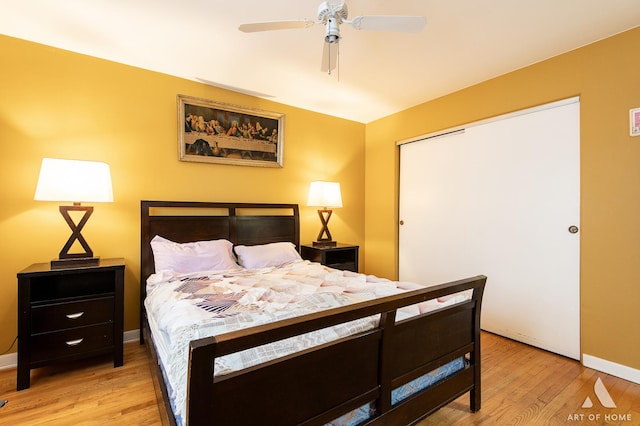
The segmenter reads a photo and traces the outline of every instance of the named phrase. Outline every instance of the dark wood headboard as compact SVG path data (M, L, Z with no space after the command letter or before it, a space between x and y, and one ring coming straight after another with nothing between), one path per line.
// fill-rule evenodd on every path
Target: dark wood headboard
M299 209L297 204L241 203L166 201L150 201L142 200L141 205L141 261L140 279L141 321L143 314L143 302L146 295L146 280L154 271L153 253L149 243L156 234L179 243L187 242L220 239L227 239L235 245L252 245L276 242L292 242L299 250Z

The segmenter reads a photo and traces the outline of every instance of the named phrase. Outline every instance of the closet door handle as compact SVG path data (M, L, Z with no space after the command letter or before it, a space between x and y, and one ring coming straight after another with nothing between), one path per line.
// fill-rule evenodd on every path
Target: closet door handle
M80 312L72 314L67 314L66 317L73 320L80 318L84 313L85 312Z
M573 234L577 233L579 230L579 228L577 226L573 225L568 228L568 231Z

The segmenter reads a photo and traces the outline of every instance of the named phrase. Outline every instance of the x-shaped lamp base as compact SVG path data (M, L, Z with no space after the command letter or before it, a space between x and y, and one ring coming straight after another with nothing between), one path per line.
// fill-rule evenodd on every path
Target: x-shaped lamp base
M73 232L62 249L59 254L59 258L51 261L51 268L59 268L77 266L87 266L99 264L99 258L93 256L93 252L84 237L82 236L81 231L87 222L93 211L93 206L82 206L77 202L72 206L59 206L59 211ZM83 211L84 215L77 224L73 221L68 211ZM68 253L76 240L84 248L84 252L74 253Z
M328 227L328 223L332 214L332 210L328 209L318 209L318 214L322 223L322 227L319 234L318 233L317 241L313 242L313 246L326 247L332 247L336 246L336 242L332 240L332 237Z

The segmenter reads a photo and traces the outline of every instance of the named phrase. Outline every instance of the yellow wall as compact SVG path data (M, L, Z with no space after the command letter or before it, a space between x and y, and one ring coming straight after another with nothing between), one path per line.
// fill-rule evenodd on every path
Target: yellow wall
M303 243L314 240L321 226L315 209L305 207L308 185L311 180L336 180L341 182L344 208L334 210L330 229L336 240L364 245L364 124L331 117L169 76L11 38L0 35L0 49L3 65L0 69L0 198L2 202L0 209L0 289L0 353L10 345L17 333L17 292L16 273L32 263L45 262L56 257L71 232L58 211L57 203L33 201L41 159L47 157L106 161L111 167L115 203L96 204L94 213L83 232L95 254L104 257L122 257L126 258L125 330L138 329L139 249L139 203L141 199L213 201L276 202L298 203L301 207L301 239ZM177 134L177 93L286 114L283 169L182 162L178 161Z
M600 358L640 370L640 328L638 320L638 305L640 298L640 137L629 137L629 109L640 107L640 56L635 53L640 45L640 27L613 37L423 104L369 124L366 129L365 262L368 273L392 277L397 276L397 258L389 254L397 253L398 191L398 141L529 107L579 95L581 102L581 304L582 352Z
M640 43L640 29L633 30L365 125L219 89L205 85L23 41L0 35L3 65L0 69L0 182L0 233L4 242L0 247L0 325L0 352L9 346L16 334L17 300L16 272L34 262L45 262L55 257L70 234L54 203L32 201L42 156L107 161L112 169L115 203L98 205L83 233L97 255L127 259L125 329L138 328L139 199L293 202L301 204L302 242L314 240L320 225L314 209L304 207L308 182L317 179L339 180L342 186L345 207L334 212L330 226L335 239L367 246L361 251L366 272L392 278L397 276L397 238L398 140L577 95L581 97L581 270L582 352L635 368L640 368L640 331L635 310L640 299L640 223L638 219L640 172L640 138L629 137L628 109L640 106L640 58L633 54ZM284 169L275 169L179 162L177 158L177 128L176 97L179 93L286 114Z

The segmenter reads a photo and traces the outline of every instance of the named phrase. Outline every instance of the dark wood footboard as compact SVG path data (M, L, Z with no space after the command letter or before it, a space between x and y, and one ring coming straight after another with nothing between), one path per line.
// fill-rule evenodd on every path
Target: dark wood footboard
M247 425L264 424L295 425L300 424L317 425L324 424L372 401L377 410L367 424L411 424L465 393L470 391L470 410L475 411L480 408L481 387L480 376L480 307L486 277L477 277L273 323L191 342L190 348L187 419L189 425ZM379 328L316 347L235 373L213 378L214 358L375 314L381 315ZM395 405L391 405L391 390L462 356L466 356L468 361L462 370ZM440 310L395 322L397 308L471 289L474 296L469 300Z

